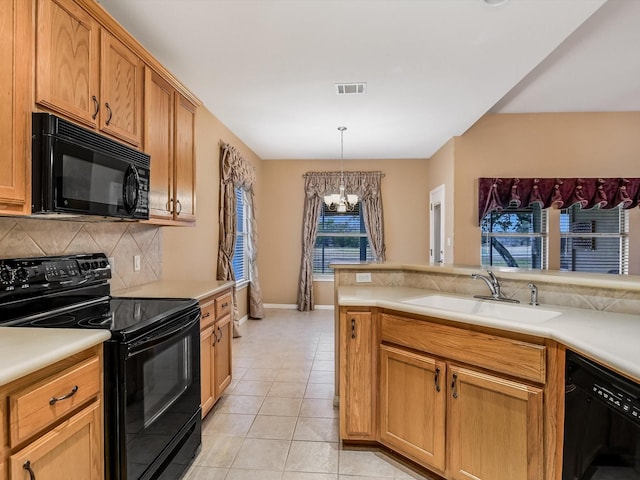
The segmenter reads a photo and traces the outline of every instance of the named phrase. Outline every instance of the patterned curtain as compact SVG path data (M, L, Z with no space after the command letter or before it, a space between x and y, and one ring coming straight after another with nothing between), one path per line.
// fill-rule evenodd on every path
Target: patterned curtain
M257 227L253 186L255 182L255 175L253 167L233 146L224 143L221 147L220 170L220 201L219 224L219 243L217 267L217 279L235 281L232 265L232 261L235 247L237 214L235 189L240 188L247 192L248 215L251 221L251 229L248 243L250 280L249 287L249 317L254 318L264 318L264 311L261 291L258 280L257 257ZM233 302L234 306L233 319L233 329L234 337L239 336L239 322L235 286L233 292Z
M304 207L302 234L302 252L298 296L298 311L309 311L314 309L313 286L313 251L317 234L318 222L322 209L323 196L337 192L339 188L341 176L340 172L309 172L304 175L305 202ZM385 253L382 200L381 195L381 181L384 176L382 172L344 172L344 182L346 192L358 195L362 208L363 220L372 252L377 262L383 262L386 258Z
M542 209L551 207L566 208L577 203L582 208L594 208L611 209L620 205L625 209L633 208L640 203L640 178L479 178L478 195L478 222L481 223L486 214L493 210L499 211L511 207L526 207L538 202Z

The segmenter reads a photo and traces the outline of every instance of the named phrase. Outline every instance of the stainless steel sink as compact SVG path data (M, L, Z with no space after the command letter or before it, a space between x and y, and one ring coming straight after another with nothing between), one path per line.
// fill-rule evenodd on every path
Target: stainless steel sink
M485 317L502 319L518 322L539 323L547 321L562 314L562 312L535 307L502 303L495 301L488 301L454 296L436 295L438 294L402 300L403 303L431 308L439 309L467 314L471 314Z

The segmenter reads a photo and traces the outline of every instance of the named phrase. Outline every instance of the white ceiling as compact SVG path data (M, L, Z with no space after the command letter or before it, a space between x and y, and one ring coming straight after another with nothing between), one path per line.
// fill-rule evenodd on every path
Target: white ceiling
M204 105L262 159L338 159L341 139L336 127L345 125L344 158L428 158L452 136L461 134L488 111L508 112L555 111L640 110L640 55L640 0L610 0L601 8L606 0L509 0L501 6L489 6L482 0L98 0L133 35L203 101ZM334 84L342 82L368 82L366 95L336 96Z

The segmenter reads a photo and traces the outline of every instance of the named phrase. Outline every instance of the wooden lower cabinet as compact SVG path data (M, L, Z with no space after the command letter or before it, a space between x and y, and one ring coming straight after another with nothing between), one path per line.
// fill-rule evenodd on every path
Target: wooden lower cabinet
M377 381L378 371L377 364L378 332L376 317L369 311L343 311L340 315L340 400L340 435L343 440L377 440Z
M103 390L102 345L98 345L0 387L0 417L4 421L0 431L0 480L14 480L40 479L55 480L100 480L104 478L103 418L102 395Z
M538 480L544 478L543 465L542 405L543 400L542 389L450 364L448 370L449 400L447 438L447 447L449 459L449 477L458 480Z
M216 402L222 395L232 380L232 335L231 326L232 296L229 289L215 295L200 300L201 312L201 319L200 323L201 333L200 341L201 355L201 405L203 418L210 412Z
M215 364L213 346L215 340L213 334L214 329L212 325L201 330L200 343L201 369L201 405L203 417L210 411L214 404L214 372Z
M343 441L376 441L444 478L455 480L560 480L557 471L550 467L556 464L557 452L549 451L545 459L545 446L552 445L557 431L548 427L558 421L547 417L556 413L546 404L559 405L552 388L546 385L546 372L557 369L548 345L535 343L535 338L489 330L483 331L430 318L361 307L341 307L340 312L340 436ZM498 362L499 353L505 357Z
M100 404L96 402L82 410L65 422L15 454L10 457L10 479L14 480L30 478L77 480L99 480L103 478L102 449L98 448L102 444L101 411ZM33 476L29 477L29 472L33 472Z
M215 373L214 378L215 382L214 389L216 401L221 396L224 391L230 384L232 377L231 367L232 363L231 357L232 353L231 344L232 344L231 315L227 314L226 316L216 320L214 334L216 337L216 342L214 346L214 361Z
M446 390L446 366L444 362L429 357L386 345L380 345L380 442L422 464L431 466L442 472L445 467L445 426Z

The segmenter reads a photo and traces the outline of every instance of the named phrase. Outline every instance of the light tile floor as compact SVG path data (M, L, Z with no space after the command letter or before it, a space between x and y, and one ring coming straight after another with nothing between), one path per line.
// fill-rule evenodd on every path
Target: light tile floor
M184 480L337 480L430 479L415 472L379 451L344 449L339 441L338 410L333 407L334 385L334 337L333 312L325 310L310 312L269 309L264 320L250 320L242 325L242 337L233 340L233 382L203 423L202 449Z

